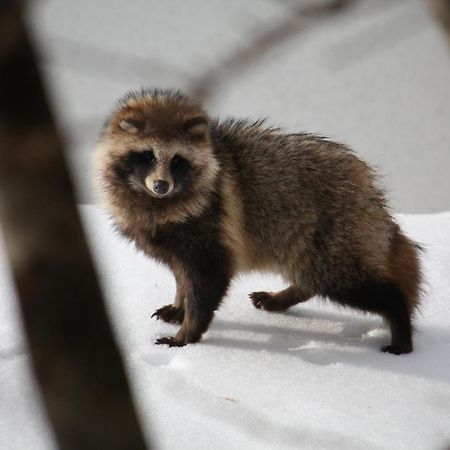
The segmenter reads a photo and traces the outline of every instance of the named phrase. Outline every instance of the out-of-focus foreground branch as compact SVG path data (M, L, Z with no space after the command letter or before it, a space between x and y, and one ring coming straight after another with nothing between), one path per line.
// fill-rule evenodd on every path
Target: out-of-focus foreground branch
M105 312L104 305L75 204L73 190L61 149L62 145L54 126L41 80L23 22L23 9L18 2L2 2L0 9L0 218L19 298L34 369L47 411L60 449L142 449L146 447L132 402L125 372Z
M440 23L444 30L445 31L448 43L450 46L450 0L427 0L428 3L435 17Z

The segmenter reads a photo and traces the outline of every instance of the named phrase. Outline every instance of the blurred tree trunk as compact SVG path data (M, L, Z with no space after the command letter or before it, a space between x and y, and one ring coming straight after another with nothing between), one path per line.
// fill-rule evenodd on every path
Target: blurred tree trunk
M34 370L48 414L61 449L142 449L146 448L131 398L128 383L118 350L106 315L103 301L76 207L74 194L62 152L62 144L54 125L41 79L24 25L21 2L4 2L0 5L0 218L19 298Z
M428 3L433 13L436 18L440 23L444 30L445 31L448 43L450 46L450 0L427 0Z

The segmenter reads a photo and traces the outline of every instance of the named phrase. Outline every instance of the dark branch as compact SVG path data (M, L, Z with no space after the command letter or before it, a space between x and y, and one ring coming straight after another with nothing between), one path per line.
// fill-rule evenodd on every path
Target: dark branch
M328 2L317 1L308 6L301 4L288 10L286 18L272 27L268 27L263 33L257 36L245 46L233 52L208 71L193 82L188 90L192 96L201 102L205 102L208 98L212 97L214 92L218 92L223 82L227 81L256 63L260 59L266 55L268 51L280 45L320 21L328 18L344 10L357 0L333 0Z

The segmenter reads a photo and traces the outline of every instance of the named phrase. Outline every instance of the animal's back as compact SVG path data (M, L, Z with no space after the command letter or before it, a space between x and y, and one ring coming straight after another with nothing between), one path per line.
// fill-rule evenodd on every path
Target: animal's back
M286 274L291 271L293 276L301 276L300 272L314 271L323 275L324 266L340 265L344 271L358 259L370 259L369 264L382 270L386 265L389 252L389 243L394 227L383 202L383 195L374 184L371 169L344 146L313 135L305 134L284 134L275 129L266 129L261 123L249 124L242 122L226 122L213 127L213 138L225 168L237 182L238 196L242 203L244 226L254 264L259 268L278 266ZM331 275L340 276L337 266ZM376 257L373 251L377 247Z

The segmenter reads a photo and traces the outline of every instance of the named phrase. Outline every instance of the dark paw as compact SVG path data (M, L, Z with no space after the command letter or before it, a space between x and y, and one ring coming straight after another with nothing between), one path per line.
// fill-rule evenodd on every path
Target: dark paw
M270 293L266 292L254 292L250 294L249 295L249 296L255 308L271 310L272 296Z
M388 345L382 348L383 352L397 355L410 353L413 349L411 345Z
M155 311L155 313L150 317L156 317L157 320L161 319L168 323L179 323L183 322L184 314L183 310L176 308L172 305L167 305Z
M155 340L155 344L160 345L167 345L170 347L181 347L186 345L188 343L184 342L179 342L176 338L172 337L163 337Z

